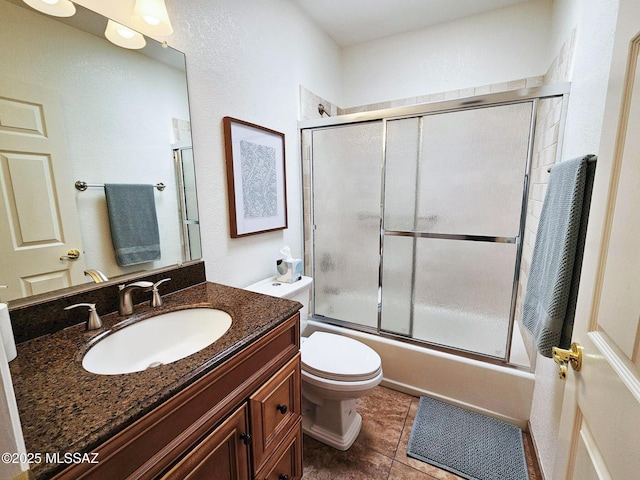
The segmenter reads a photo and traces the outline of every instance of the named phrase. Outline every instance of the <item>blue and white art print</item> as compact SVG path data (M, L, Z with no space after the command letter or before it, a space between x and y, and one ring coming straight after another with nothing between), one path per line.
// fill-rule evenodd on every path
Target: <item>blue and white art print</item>
M224 116L223 123L225 133L231 236L233 238L269 231L287 228L286 186L285 175L284 134L239 120Z
M252 219L277 216L278 210L277 194L276 149L269 146L254 143L244 140L240 140L241 173L243 189L244 219Z

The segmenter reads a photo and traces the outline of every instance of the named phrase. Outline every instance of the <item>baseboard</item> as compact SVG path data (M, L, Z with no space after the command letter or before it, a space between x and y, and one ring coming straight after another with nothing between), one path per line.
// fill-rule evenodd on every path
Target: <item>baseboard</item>
M540 457L535 437L532 430L530 421L527 421L527 428L533 447L533 451L538 468L537 469L537 474L538 472L542 480L546 480L540 459Z

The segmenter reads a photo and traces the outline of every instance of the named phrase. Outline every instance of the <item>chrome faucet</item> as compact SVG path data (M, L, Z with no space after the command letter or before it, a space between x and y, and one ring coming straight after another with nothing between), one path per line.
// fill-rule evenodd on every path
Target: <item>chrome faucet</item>
M134 290L142 289L144 291L148 291L155 285L151 282L147 281L139 281L126 285L119 285L119 306L118 311L121 316L133 314L134 310L132 294Z
M90 269L83 272L86 276L90 276L92 280L96 283L100 283L105 282L109 280L107 276L102 272L100 270L94 269Z

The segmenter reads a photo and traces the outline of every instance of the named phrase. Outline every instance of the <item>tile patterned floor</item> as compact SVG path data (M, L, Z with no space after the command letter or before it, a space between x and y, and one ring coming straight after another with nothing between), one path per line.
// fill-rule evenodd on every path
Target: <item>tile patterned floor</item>
M419 398L382 387L376 387L369 395L358 400L358 410L364 419L362 429L356 441L348 451L342 452L327 446L305 435L303 459L304 473L303 480L459 480L461 477L409 457L406 454L410 432L417 409ZM524 434L525 452L529 469L530 480L541 480L540 471L535 459L529 434Z

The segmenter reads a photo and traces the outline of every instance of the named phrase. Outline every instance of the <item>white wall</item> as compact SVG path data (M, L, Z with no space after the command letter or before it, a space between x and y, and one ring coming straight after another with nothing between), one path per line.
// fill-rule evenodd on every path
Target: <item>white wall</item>
M206 264L207 277L211 280L236 286L244 286L275 273L275 260L282 245L289 244L295 257L302 258L302 220L301 179L297 126L300 83L329 98L340 97L340 61L338 47L302 15L292 2L285 0L248 0L240 2L233 0L181 2L174 0L168 3L175 31L171 44L186 53L198 190L204 257ZM226 115L267 127L285 134L287 181L288 229L237 239L229 238L228 212L225 162L221 120Z
M546 59L548 38L550 27L551 0L535 2L529 2L413 32L347 47L343 50L344 100L343 107L367 104L504 82L544 74L548 66Z
M557 50L576 27L576 40L571 78L572 84L561 159L566 160L589 153L599 153L600 139L617 12L618 0L591 0L587 2L576 0L558 0L554 2L552 36L550 40L548 58L552 59L557 54ZM543 472L546 478L551 478L557 449L557 438L565 383L558 379L556 365L551 359L538 355L536 361L536 380L530 420L532 434L537 448Z

